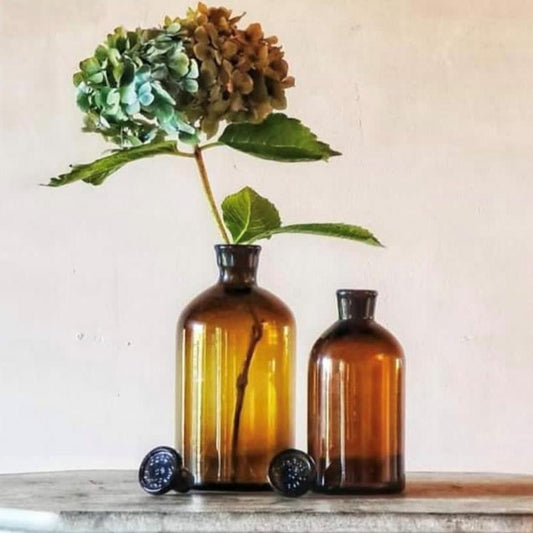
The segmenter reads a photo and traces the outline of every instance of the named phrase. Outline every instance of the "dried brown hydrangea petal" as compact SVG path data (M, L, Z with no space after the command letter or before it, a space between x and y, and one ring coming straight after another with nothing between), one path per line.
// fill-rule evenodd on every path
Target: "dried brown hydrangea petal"
M280 82L274 82L270 84L270 91L272 95L271 102L273 108L278 110L285 109L287 104L284 88Z
M232 112L236 112L243 111L245 108L243 96L239 93L233 93L230 99L230 108Z
M221 48L222 54L225 59L231 59L235 57L239 50L239 48L235 42L228 40L223 43Z
M209 42L209 38L205 26L198 26L194 31L194 38L197 43L208 44Z
M223 59L222 63L222 67L219 71L219 78L221 87L225 90L232 92L233 90L232 74L234 71L233 67L230 61Z
M205 43L201 42L198 42L198 43L194 45L193 50L196 58L202 62L208 60L211 56L211 50L209 46Z
M239 92L243 95L246 95L251 93L254 87L254 82L250 75L242 72L238 70L234 70L231 77L233 84L233 90Z
M258 48L257 55L257 62L260 64L267 64L269 57L269 48L267 43L264 44Z
M189 10L185 18L177 20L189 39L189 50L200 63L199 89L194 98L184 110L189 119L199 121L201 129L209 136L215 135L221 121L233 122L248 121L259 122L275 109L283 109L286 105L285 89L294 86L294 78L288 76L288 66L276 36L265 37L261 24L257 23L250 24L244 29L238 29L237 25L243 15L233 16L232 11L224 7L209 7L201 1L194 10Z
M200 81L205 87L209 87L215 84L217 80L218 70L217 66L212 59L206 59L202 61L200 69L201 77Z
M272 105L268 102L263 102L255 106L253 110L253 122L258 122L262 121L265 117L273 111Z
M281 83L282 85L285 89L294 87L295 85L295 78L292 76L287 76Z
M213 25L214 24L207 22L204 27L209 37L209 41L210 43L215 49L218 48L219 41L218 38L219 37L218 28Z
M263 32L260 24L258 23L251 23L245 31L245 34L248 39L252 42L256 43L260 41L263 37Z

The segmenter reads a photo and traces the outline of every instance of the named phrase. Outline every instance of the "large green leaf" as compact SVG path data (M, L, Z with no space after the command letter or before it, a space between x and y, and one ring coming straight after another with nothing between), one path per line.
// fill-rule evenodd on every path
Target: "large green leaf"
M248 186L238 192L225 198L222 204L223 217L224 221L232 236L235 243L250 242L255 239L257 235L274 230L281 225L279 214L275 206L265 198L261 196Z
M329 145L318 140L316 135L307 127L302 124L298 119L288 117L281 113L275 113L270 115L260 124L242 123L231 124L226 127L218 142L235 149L260 158L284 162L293 162L325 160L340 153L331 149Z
M87 164L83 164L73 165L71 171L51 179L47 186L56 187L72 183L80 180L93 185L101 185L105 179L128 163L136 160L163 154L178 155L178 153L175 141L159 141L144 145L120 150Z
M342 238L357 241L376 246L382 246L378 239L368 230L358 226L341 223L311 223L282 226L278 210L272 203L249 187L245 187L238 192L227 197L222 203L223 219L236 244L251 243L261 239L269 239L272 235L282 233L300 233Z
M297 224L277 227L256 235L247 242L251 242L265 238L269 239L272 235L280 233L300 233L342 238L361 242L375 246L382 246L378 239L368 230L359 226L341 223L307 223L303 224Z

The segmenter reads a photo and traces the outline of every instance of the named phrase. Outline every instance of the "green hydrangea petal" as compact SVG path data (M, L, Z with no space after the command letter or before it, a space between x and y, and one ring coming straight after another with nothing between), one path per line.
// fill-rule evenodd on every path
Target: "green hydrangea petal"
M183 83L183 86L186 91L192 94L196 93L197 92L199 87L197 81L192 79L185 79Z
M106 103L110 106L114 106L119 104L121 99L119 91L116 89L111 89L107 95L106 99Z
M76 72L73 76L72 81L73 79L73 84L77 87L84 81L84 77L82 72Z
M150 93L146 92L139 95L138 98L141 105L146 107L150 105L154 101L155 97L152 93Z
M166 24L163 29L140 29L128 31L121 27L115 29L96 49L93 56L80 62L80 71L74 75L73 82L77 89L77 101L80 108L85 114L85 131L99 131L105 138L125 147L149 142L156 138L177 137L180 131L190 141L198 138L198 131L180 111L192 102L193 95L198 92L199 63L188 54L184 39L186 32L177 19Z
M190 65L189 71L187 74L187 78L193 79L197 79L199 76L199 71L197 62L195 60L191 60Z
M90 105L89 98L87 94L81 91L79 91L77 95L76 101L78 106L81 110L85 112L89 111L90 107Z
M120 88L121 102L127 105L133 105L137 100L137 95L134 84L123 86Z
M98 85L103 83L105 78L104 79L104 74L101 72L97 72L87 77L87 81L93 84Z
M144 94L151 93L152 91L152 87L150 83L148 82L146 82L144 83L138 87L137 92L139 96L143 95Z
M177 22L173 22L175 23L172 23L166 27L166 31L174 34L179 32L181 28L181 25Z
M120 86L121 79L125 68L123 63L118 63L112 70L113 77L118 86L119 84Z
M127 60L124 63L124 70L120 81L122 85L126 85L130 84L134 81L135 75L135 67L134 65L131 61Z
M84 60L80 62L80 69L85 75L90 76L96 73L101 71L102 68L99 61L96 58L92 57Z
M103 45L99 45L96 50L95 52L95 56L97 60L101 63L102 63L108 59L108 51L107 47Z
M150 69L151 68L146 65L144 65L138 69L135 74L135 79L138 84L140 84L144 83L150 79Z
M141 112L141 105L139 101L137 99L136 101L130 104L126 107L126 111L128 115L134 115Z
M165 102L169 104L174 105L176 104L176 102L172 96L165 90L159 82L155 82L151 84L151 87L153 91L158 97L160 99Z

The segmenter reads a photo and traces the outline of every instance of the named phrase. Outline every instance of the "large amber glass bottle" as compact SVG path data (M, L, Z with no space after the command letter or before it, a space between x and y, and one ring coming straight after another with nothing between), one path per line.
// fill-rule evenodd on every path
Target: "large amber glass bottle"
M183 453L184 465L195 475L195 489L238 490L268 490L267 473L269 462L276 453L294 445L294 408L295 326L292 314L282 301L256 284L256 275L260 246L220 245L215 247L220 274L218 282L191 302L183 312L178 323L177 342L177 447Z
M374 321L374 310L377 293L373 291L341 290L337 292L339 320L323 334L315 344L310 356L308 390L308 450L316 461L318 474L315 491L330 493L387 493L400 492L404 487L404 450L403 443L404 395L404 359L401 347L392 335Z

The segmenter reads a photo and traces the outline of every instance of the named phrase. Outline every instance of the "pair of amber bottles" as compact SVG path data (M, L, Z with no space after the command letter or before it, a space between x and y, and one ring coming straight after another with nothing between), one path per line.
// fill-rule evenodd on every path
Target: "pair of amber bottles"
M291 312L281 300L257 286L256 277L260 246L220 245L215 247L220 274L218 282L191 302L180 316L177 335L177 446L182 452L185 466L194 474L196 490L268 490L267 472L270 461L278 452L294 446L295 352L295 323ZM374 321L375 291L338 291L339 320L322 335L313 347L309 363L308 386L308 451L316 462L317 478L314 491L330 493L384 493L402 491L404 484L403 444L403 357L401 348L392 335Z

